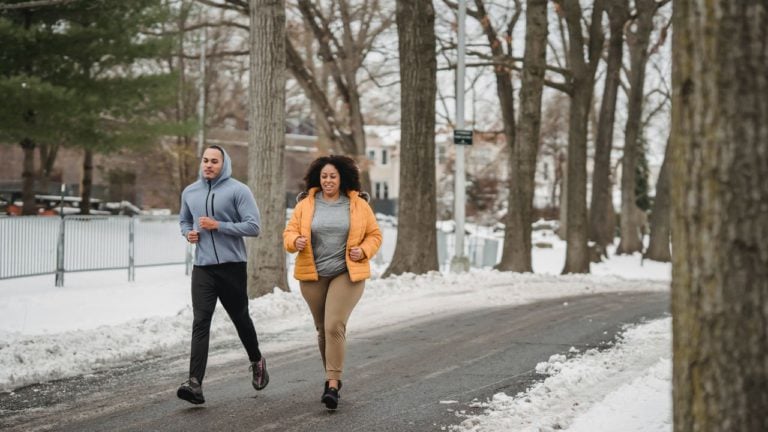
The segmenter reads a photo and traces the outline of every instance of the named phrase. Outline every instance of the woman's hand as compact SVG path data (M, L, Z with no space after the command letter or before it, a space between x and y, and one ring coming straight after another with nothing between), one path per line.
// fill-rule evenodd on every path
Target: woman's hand
M364 252L363 251L360 247L352 247L349 252L350 258L353 261L358 261L362 260L365 256Z
M303 236L298 236L294 242L295 247L298 251L302 251L306 246L307 242L307 238Z

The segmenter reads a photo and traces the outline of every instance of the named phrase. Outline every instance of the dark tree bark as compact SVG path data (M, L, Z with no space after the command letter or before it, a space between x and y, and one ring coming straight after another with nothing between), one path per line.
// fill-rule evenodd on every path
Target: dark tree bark
M649 245L644 254L644 258L656 261L665 262L671 262L670 239L670 230L671 208L669 185L670 156L671 148L668 143L665 151L665 155L656 185L656 191L650 221L650 234Z
M400 191L398 211L398 233L393 259L384 276L409 272L419 274L439 270L435 222L436 218L436 186L434 130L435 126L436 64L435 12L431 1L420 1L398 0L396 14L399 43L401 88L401 154L400 181L404 186Z
M661 3L656 0L636 0L636 16L627 33L627 40L629 48L630 60L628 111L625 133L625 143L622 164L621 192L622 196L621 219L621 239L616 251L617 254L631 254L642 250L643 246L637 215L638 210L636 202L636 170L639 154L642 150L640 140L646 68L649 55L650 35L653 29L653 18Z
M282 244L282 232L285 225L285 183L283 177L285 142L285 112L286 16L284 0L250 0L250 53L250 116L248 164L248 183L253 192L261 213L262 228L260 237L248 240L249 263L248 292L251 298L271 293L275 287L288 291L285 256Z
M621 80L621 74L624 39L624 27L629 17L629 7L628 0L612 0L607 3L606 10L608 14L610 26L610 35L604 88L596 135L591 201L589 214L590 218L589 238L597 244L603 252L607 245L612 244L615 236L616 218L612 197L613 183L611 177L611 154L613 145L614 125L618 91Z
M673 27L672 179L673 222L672 227L673 399L675 431L726 431L755 432L768 430L768 307L768 115L768 3L762 2L677 0L674 4Z
M91 207L92 188L93 182L93 149L85 148L83 154L83 158L82 173L80 185L80 214L89 216Z
M587 242L588 236L588 228L586 198L587 125L593 92L595 74L601 51L604 37L601 26L601 18L604 2L598 0L594 5L589 30L589 42L585 43L582 32L582 11L578 0L557 0L562 8L568 28L569 40L568 58L571 70L571 102L569 120L567 175L567 226L566 237L567 241L566 260L563 273L588 273L590 269L590 259ZM584 58L585 46L588 58Z
M512 271L532 272L531 250L532 246L531 236L533 216L533 201L535 181L536 162L540 139L541 115L541 106L546 64L546 47L548 31L547 0L528 0L526 11L526 31L524 60L520 96L520 119L516 144L513 149L515 163L518 167L518 175L516 184L510 183L510 189L518 189L516 195L518 199L517 224L521 229L522 245L519 256L513 256Z

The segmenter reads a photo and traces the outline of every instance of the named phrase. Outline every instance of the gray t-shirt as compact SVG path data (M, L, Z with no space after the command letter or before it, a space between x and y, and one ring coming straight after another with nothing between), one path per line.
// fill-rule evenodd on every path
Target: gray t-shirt
M315 208L311 228L311 240L316 268L319 276L324 277L336 276L346 270L346 246L349 230L349 219L350 205L349 198L342 193L336 202L327 202L322 199L322 192L318 192L315 198Z

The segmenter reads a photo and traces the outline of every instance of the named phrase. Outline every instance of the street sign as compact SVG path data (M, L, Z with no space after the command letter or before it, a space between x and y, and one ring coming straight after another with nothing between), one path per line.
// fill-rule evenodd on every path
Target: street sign
M461 145L473 145L473 130L454 130L453 140L454 144Z

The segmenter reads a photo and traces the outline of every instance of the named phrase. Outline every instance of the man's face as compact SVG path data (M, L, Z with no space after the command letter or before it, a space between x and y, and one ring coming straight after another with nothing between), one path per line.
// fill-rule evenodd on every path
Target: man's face
M218 149L212 148L207 148L203 155L201 165L204 179L209 180L214 179L220 175L223 165L223 154Z

